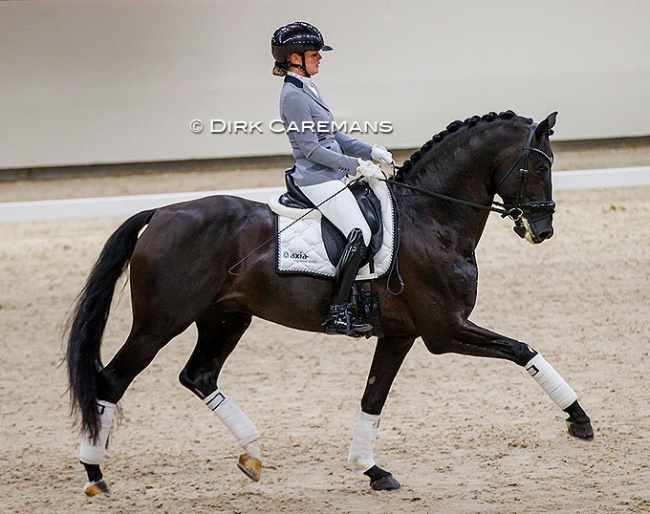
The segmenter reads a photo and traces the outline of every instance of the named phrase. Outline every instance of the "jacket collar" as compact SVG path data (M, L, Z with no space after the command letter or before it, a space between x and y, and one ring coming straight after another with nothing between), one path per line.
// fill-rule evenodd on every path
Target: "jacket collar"
M303 89L304 85L302 81L299 79L291 75L285 75L284 82L286 83L288 82L301 89Z
M306 94L324 108L329 112L331 112L329 108L322 99L317 98L314 94L309 88L305 88L303 81L291 75L285 75L284 80L285 83L290 83L302 90Z

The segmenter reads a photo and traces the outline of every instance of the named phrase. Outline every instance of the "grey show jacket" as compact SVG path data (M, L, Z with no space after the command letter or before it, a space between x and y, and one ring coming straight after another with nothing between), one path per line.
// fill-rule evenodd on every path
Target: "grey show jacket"
M357 159L349 154L370 160L372 146L349 136L337 130L333 124L334 118L325 102L317 97L299 78L286 75L280 97L280 115L291 144L295 163L294 180L297 186L317 184L331 180L343 179L346 175L355 175L358 164Z

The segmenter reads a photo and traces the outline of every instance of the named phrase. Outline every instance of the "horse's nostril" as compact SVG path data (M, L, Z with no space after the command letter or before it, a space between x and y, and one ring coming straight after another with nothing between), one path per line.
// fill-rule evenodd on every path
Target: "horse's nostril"
M553 236L553 229L551 228L547 229L549 230L545 230L539 233L538 236L541 241L549 239Z

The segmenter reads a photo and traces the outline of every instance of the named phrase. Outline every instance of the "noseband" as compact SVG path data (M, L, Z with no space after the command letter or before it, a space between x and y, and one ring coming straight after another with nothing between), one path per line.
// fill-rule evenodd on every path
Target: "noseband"
M530 152L534 152L540 154L552 165L554 159L542 150L532 146L532 141L538 124L533 123L530 128L522 153L518 159L498 183L496 187L497 193L499 188L508 177L512 174L515 169L519 167L519 183L515 202L514 206L506 203L492 202L496 205L502 206L508 213L502 216L508 216L516 222L520 222L524 213L524 209L530 212L539 212L543 214L534 221L538 221L552 215L555 210L555 201L531 202L520 202L525 190L525 185L528 177Z

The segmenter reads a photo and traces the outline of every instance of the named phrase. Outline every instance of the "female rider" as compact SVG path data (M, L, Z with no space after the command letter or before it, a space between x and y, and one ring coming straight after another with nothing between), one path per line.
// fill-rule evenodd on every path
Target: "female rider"
M348 177L359 173L369 179L385 178L380 168L368 159L373 159L387 165L393 164L392 154L383 147L362 142L347 135L336 129L332 114L311 77L317 74L322 56L320 52L332 50L324 41L320 31L306 22L294 22L276 29L271 41L272 53L275 60L273 75L284 76L284 83L280 97L280 114L292 147L295 162L292 175L295 184L304 194L348 239L337 269L335 291L327 320L327 333L341 333L356 337L373 330L372 325L351 315L348 309L348 300L354 281L371 239L371 232L353 194L346 186Z

